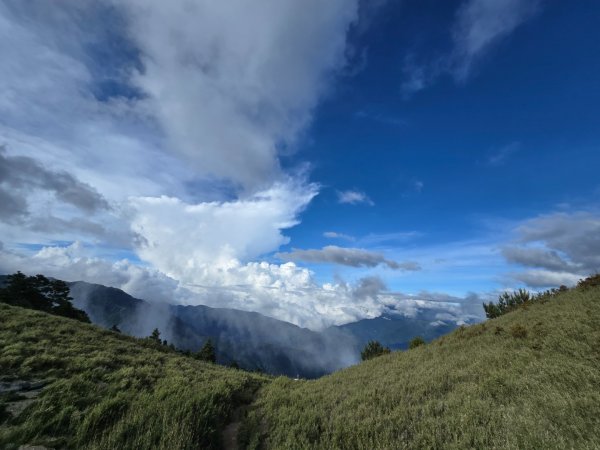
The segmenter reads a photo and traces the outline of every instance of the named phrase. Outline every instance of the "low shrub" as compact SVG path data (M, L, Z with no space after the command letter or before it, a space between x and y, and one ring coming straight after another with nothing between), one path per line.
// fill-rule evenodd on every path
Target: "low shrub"
M413 349L415 348L426 344L425 340L420 336L417 336L410 341L409 345L409 349Z
M584 279L578 281L577 288L585 290L591 288L600 286L600 273L593 275Z
M528 302L532 301L533 297L527 290L519 289L519 290L511 293L505 292L500 295L497 303L489 302L491 303L483 303L483 307L486 314L486 317L492 319L500 316Z
M513 337L521 339L526 338L528 333L527 329L523 326L519 324L518 324L511 326L510 332Z
M385 347L379 342L375 340L371 340L373 341L369 341L361 353L361 358L363 361L371 359L375 357L390 353L391 351L389 348Z
M534 294L524 289L520 289L513 292L504 292L499 297L497 303L491 302L487 303L483 303L484 310L488 319L492 319L503 315L518 308L527 309L531 303L543 303L555 297L559 294L569 290L566 286L562 285L558 288L554 288ZM600 275L597 275L598 280L594 281L589 278L585 280L581 280L578 286L595 286L595 282L600 283Z

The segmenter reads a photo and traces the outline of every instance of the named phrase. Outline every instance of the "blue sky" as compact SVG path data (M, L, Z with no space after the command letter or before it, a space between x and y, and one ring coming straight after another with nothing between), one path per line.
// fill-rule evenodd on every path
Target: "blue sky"
M40 272L70 280L82 279L118 287L142 298L247 309L314 328L376 316L392 308L410 315L416 306L448 309L456 322L481 319L481 300L493 299L501 290L523 286L535 290L574 282L600 268L600 150L600 89L599 4L589 1L570 3L545 0L405 0L259 1L219 4L209 1L67 1L55 6L39 0L26 6L15 0L0 5L0 46L5 62L0 70L3 93L0 99L0 270Z
M400 88L403 77L403 57L413 50L423 59L448 51L452 22L459 2L446 2L446 9L434 7L434 2L387 3L368 32L356 41L367 49L366 67L356 76L342 78L331 97L319 107L305 151L291 159L306 157L314 168L311 176L326 187L303 216L303 226L291 230L292 246L311 247L323 245L323 228L358 237L374 233L418 232L416 238L394 243L400 248L442 245L450 241L502 239L494 224L521 220L565 209L594 208L600 198L598 134L600 95L600 48L596 43L599 8L587 2L575 4L548 2L525 24L491 48L466 81L457 84L449 75L442 76L431 86L406 98ZM376 205L337 205L336 189L356 189L367 194ZM418 288L411 280L402 279L400 284Z

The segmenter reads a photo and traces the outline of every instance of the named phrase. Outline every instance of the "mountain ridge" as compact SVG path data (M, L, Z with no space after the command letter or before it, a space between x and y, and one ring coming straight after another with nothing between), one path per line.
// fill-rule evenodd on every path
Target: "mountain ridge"
M376 340L395 351L407 349L410 341L417 335L429 341L446 333L457 327L454 322L443 322L437 326L430 325L438 321L434 312L424 309L409 317L391 311L379 317L361 320L316 331L250 311L201 305L186 305L152 302L137 298L118 288L82 281L68 282L74 306L85 311L93 322L105 328L116 326L124 332L133 336L141 337L148 336L157 327L161 333L161 338L183 350L195 352L210 338L217 344L218 361L223 364L236 364L248 370L257 370L272 374L306 378L316 378L356 363L360 360L360 351L369 341ZM6 275L0 275L0 285L6 281Z
M74 305L88 313L92 322L107 328L116 325L124 332L139 337L148 336L154 328L159 328L162 337L182 350L197 351L208 338L213 340L217 348L218 361L223 364L235 363L249 370L260 370L270 374L309 378L315 378L358 362L358 344L350 334L335 330L326 334L320 333L253 312L224 308L215 308L203 305L179 305L164 303L152 303L134 297L119 289L96 284L79 281L69 283Z
M228 308L217 308L204 305L180 305L165 303L152 303L134 297L119 289L98 284L77 281L69 283L75 306L87 312L93 322L107 328L116 325L125 332L137 336L148 336L154 328L159 328L163 338L184 350L197 351L207 338L216 341L219 361L225 364L235 362L247 369L304 378L316 378L356 363L360 360L360 351L369 341L378 340L383 345L395 350L406 350L414 337L419 336L428 341L454 330L457 326L455 322L440 322L436 317L437 310L419 310L411 317L392 311L377 318L365 319L338 326L331 326L318 332L254 312Z

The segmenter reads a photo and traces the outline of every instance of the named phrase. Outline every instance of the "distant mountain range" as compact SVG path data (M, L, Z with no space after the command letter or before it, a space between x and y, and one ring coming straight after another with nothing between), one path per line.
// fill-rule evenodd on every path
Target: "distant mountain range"
M360 351L369 340L376 340L396 351L406 349L411 339L419 335L428 341L449 332L457 326L454 322L442 322L434 326L436 310L420 310L416 316L409 317L391 312L380 317L328 328L320 333L253 312L199 305L191 306L149 302L134 297L119 289L80 281L68 283L75 307L85 310L93 323L106 328L116 325L124 333L140 337L149 336L154 328L159 328L162 338L183 350L197 351L209 337L216 345L218 362L225 364L236 362L239 366L249 370L259 370L271 374L307 378L315 378L356 363L360 360ZM5 277L0 275L0 285Z
M374 319L365 319L334 328L350 334L361 347L371 340L376 340L393 350L403 350L407 349L411 340L416 336L420 336L428 342L451 331L456 328L456 322L438 322L434 316L439 310L428 310L424 309L419 311L415 317L410 317L400 314L388 313Z
M125 333L137 336L148 336L154 328L159 328L162 338L184 350L197 351L209 337L216 345L218 362L225 364L235 361L239 366L251 370L260 370L271 374L314 378L358 362L359 356L359 344L350 333L340 330L332 329L325 333L320 333L285 322L270 318L257 313L231 309L154 303L134 298L121 290L100 285L78 281L69 284L74 305L86 311L93 323L108 328L115 325Z

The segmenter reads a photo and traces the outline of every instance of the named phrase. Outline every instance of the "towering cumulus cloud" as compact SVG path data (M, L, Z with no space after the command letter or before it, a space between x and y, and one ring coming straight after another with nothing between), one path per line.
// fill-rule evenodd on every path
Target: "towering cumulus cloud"
M130 27L130 36L140 50L144 70L137 74L133 82L147 94L150 107L163 126L175 150L194 163L196 169L218 177L223 177L247 187L262 186L280 172L277 156L279 150L289 148L310 120L312 111L333 73L343 65L347 31L357 14L357 0L335 0L328 1L262 0L249 2L242 0L219 2L208 0L194 1L128 0L116 4L125 6Z
M279 184L246 198L222 202L208 202L196 204L187 204L176 198L168 197L144 197L131 200L136 212L132 226L144 239L139 243L138 252L141 257L170 276L189 283L210 283L206 276L210 267L229 267L237 261L251 261L286 244L290 240L281 233L283 229L292 227L298 223L297 216L316 194L316 186Z

